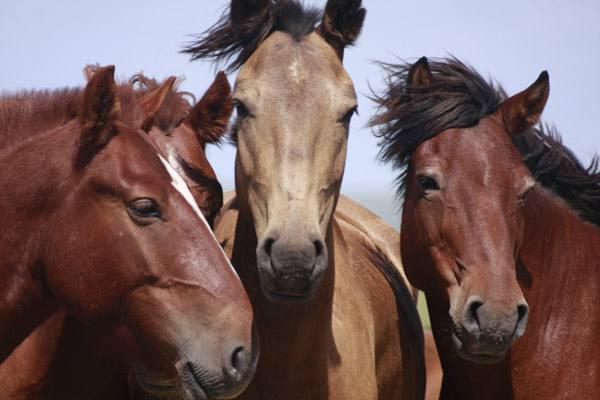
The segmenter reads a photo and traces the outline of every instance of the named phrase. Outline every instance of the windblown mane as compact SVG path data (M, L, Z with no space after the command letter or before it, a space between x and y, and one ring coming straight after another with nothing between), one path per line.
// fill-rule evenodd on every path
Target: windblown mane
M494 112L507 96L501 86L484 78L471 67L454 58L430 60L429 65L433 78L432 85L425 87L412 87L406 83L411 64L403 62L399 64L382 64L388 74L386 90L381 94L374 94L372 98L379 105L379 113L370 120L370 126L377 128L376 136L380 138L381 158L401 171L398 183L401 195L405 189L406 169L412 154L421 143L448 129L475 126L481 119ZM583 218L600 226L600 161L595 157L586 169L571 151L563 145L556 130L543 126L531 129L513 139L532 175L545 187L563 199Z
M182 53L191 55L191 60L208 59L217 62L228 62L227 70L233 71L245 63L263 41L271 34L276 31L280 31L288 33L298 40L314 31L317 24L321 19L321 13L318 9L305 7L302 3L295 0L269 0L268 12L253 18L241 26L234 27L231 21L231 8L227 8L217 23L207 30L197 36L196 40L184 47Z

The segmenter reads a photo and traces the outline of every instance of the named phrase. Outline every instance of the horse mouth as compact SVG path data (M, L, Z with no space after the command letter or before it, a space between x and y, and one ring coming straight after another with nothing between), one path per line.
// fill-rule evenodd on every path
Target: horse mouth
M182 392L186 395L182 396L186 399L203 400L208 400L209 398L208 392L203 385L195 370L193 366L190 362L185 362L179 369L180 378L180 382L182 386Z
M136 379L138 384L141 389L149 394L154 395L160 397L164 397L173 395L177 393L176 386L172 384L154 383L147 382L139 377Z
M503 360L506 355L508 351L505 351L501 353L473 353L469 351L467 347L461 339L457 334L453 332L452 335L452 341L459 356L468 361L478 364L482 364L484 365L497 363Z
M265 296L268 300L275 303L288 304L292 305L295 304L304 304L310 301L313 297L316 291L317 290L313 289L306 291L295 293L288 291L276 291L269 288L265 285L261 285Z

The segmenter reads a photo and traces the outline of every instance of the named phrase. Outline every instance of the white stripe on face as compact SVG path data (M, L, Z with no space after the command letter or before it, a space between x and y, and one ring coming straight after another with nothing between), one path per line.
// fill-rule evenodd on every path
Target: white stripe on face
M161 161L165 167L172 179L172 185L185 199L200 218L206 225L208 228L208 224L205 218L194 199L193 196L188 187L183 179L177 172L171 164L172 160L167 161L160 155L158 155Z
M238 279L240 278L231 264L229 259L222 248L203 214L195 201L191 192L183 179L174 168L171 163L164 159L164 157L158 154L159 158L172 179L172 185L182 196L189 204L205 225L208 231L212 236L218 247L221 251L228 264ZM169 148L169 161L176 162L176 158L173 152Z

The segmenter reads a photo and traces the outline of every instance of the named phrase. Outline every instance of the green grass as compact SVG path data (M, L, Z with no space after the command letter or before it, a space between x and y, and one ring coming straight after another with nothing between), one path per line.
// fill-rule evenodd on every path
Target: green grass
M417 307L422 323L424 329L431 329L431 326L425 298L425 295L421 292L420 291L419 295Z

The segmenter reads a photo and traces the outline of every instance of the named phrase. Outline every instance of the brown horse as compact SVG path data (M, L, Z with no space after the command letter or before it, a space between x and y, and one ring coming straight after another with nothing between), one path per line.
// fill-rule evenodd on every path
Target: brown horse
M191 107L185 97L186 93L171 89L165 98L165 102L153 122L153 127L148 133L157 148L182 177L192 193L195 200L211 226L223 203L223 191L214 171L206 156L206 144L219 144L226 131L233 109L233 102L231 96L231 88L224 72L219 72L214 81L200 100ZM172 78L159 85L155 80L139 74L132 78L131 84L139 83L141 95L148 96L170 82Z
M224 212L223 221L216 224L217 237L232 247L232 261L242 279L254 306L261 342L265 343L255 378L241 399L361 399L422 398L424 389L422 331L412 296L396 265L377 246L378 235L334 215L343 174L350 120L356 110L357 100L352 81L341 64L344 49L355 41L361 30L365 14L359 0L329 0L322 18L317 10L304 8L295 1L234 0L221 20L185 50L194 58L231 59L230 69L241 66L233 95L237 110L237 120L233 137L237 145L236 178L236 198Z
M596 335L600 330L600 307L597 302L600 291L600 175L597 158L587 170L560 142L555 133L532 127L539 120L549 93L548 74L544 72L527 90L507 99L502 89L488 82L471 68L454 59L429 63L424 58L412 66L405 64L390 67L389 89L379 100L383 112L373 119L373 125L381 125L383 157L406 169L400 181L405 197L402 225L402 256L410 281L425 291L436 341L444 371L442 399L600 399L600 350Z
M3 169L2 213L6 226L0 235L0 251L3 271L1 313L4 329L2 333L2 361L19 353L21 348L10 354L36 327L42 333L22 344L57 346L56 361L79 371L70 377L87 379L98 370L98 364L69 366L70 355L101 352L87 347L91 343L100 343L108 354L127 355L141 386L153 393L175 393L176 387L182 398L230 398L244 389L253 373L257 349L252 337L252 310L240 282L213 236L206 221L183 180L157 151L139 127L152 127L164 100L165 89L161 89L138 100L132 88L115 85L112 66L95 72L85 89L27 93L1 97L0 102L0 124L4 141L0 153ZM102 384L77 395L67 387L79 384L63 378L63 392L55 385L58 370L18 393L6 393L7 385L2 385L4 398L111 398ZM69 340L85 334L92 339L74 344ZM47 361L43 352L33 354L32 361ZM12 366L33 362L24 357ZM16 380L29 372L22 369Z

